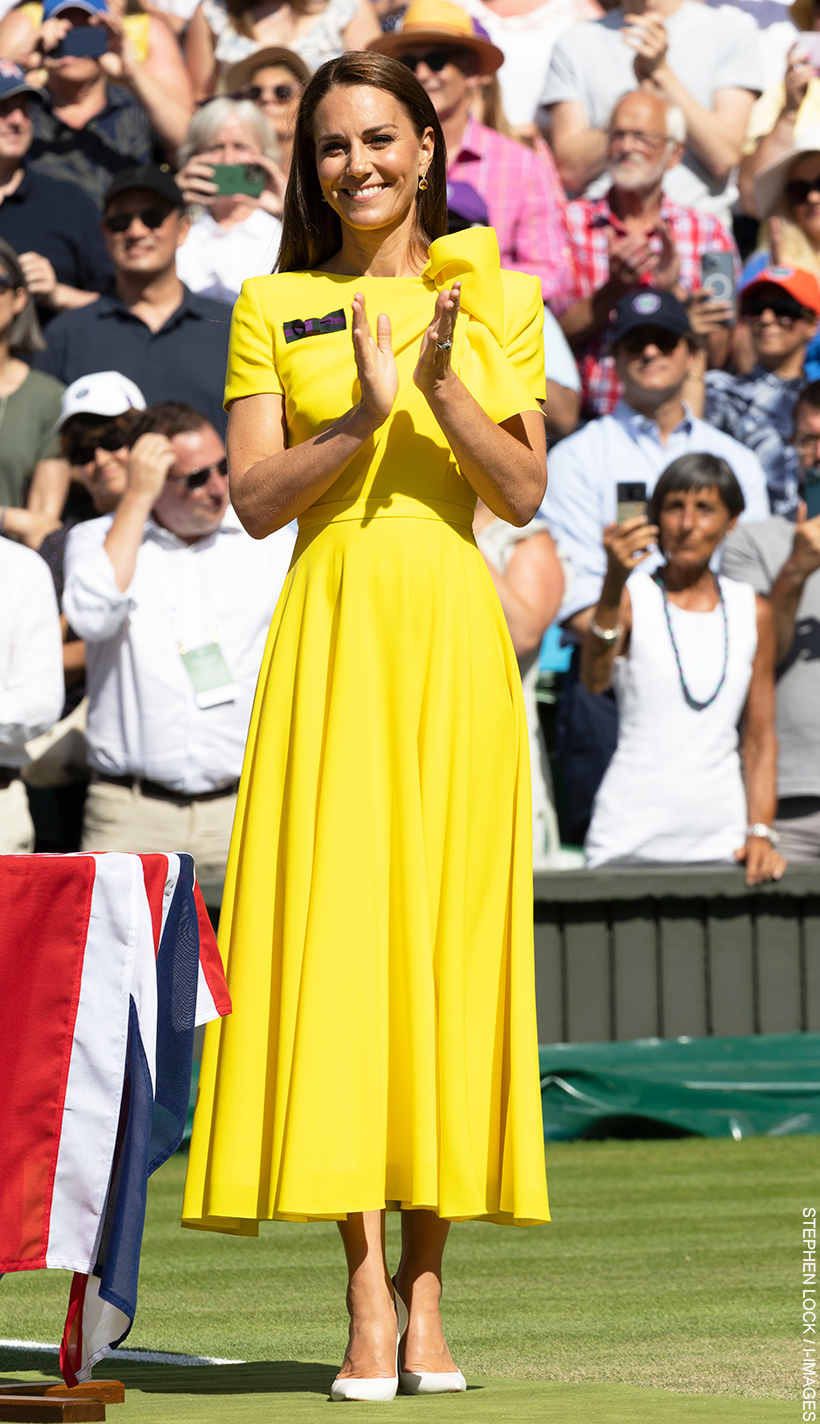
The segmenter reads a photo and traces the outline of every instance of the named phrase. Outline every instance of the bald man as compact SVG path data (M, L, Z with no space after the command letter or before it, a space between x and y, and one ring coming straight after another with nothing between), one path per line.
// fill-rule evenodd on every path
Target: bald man
M581 370L583 408L590 417L610 414L621 395L621 386L607 348L611 314L619 299L642 285L668 291L687 305L692 330L707 338L709 365L723 366L728 352L730 306L710 301L701 292L701 260L704 252L730 252L736 257L735 241L714 216L670 201L663 191L664 175L680 161L685 151L686 125L682 109L648 90L638 89L623 96L613 110L607 132L607 168L612 183L606 195L596 199L578 199L567 204L566 214L574 262L574 280L557 314Z

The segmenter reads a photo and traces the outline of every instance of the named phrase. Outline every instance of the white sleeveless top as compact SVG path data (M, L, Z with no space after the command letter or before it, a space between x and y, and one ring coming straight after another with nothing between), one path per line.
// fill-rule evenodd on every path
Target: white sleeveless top
M659 585L642 572L629 580L633 620L627 657L616 660L614 685L619 711L618 746L597 793L585 846L587 866L593 868L614 860L635 864L657 862L734 862L733 852L744 844L747 814L736 730L746 701L757 644L756 605L753 587L720 577L728 624L728 659L725 681L714 702L699 712L689 706L684 697ZM711 613L685 611L669 602L669 611L686 683L692 697L702 702L713 694L722 674L724 646L723 617L719 603Z
M314 70L327 60L338 57L345 49L342 32L353 19L358 9L358 0L328 0L328 4L316 16L315 24L307 31L289 42L288 47L302 57L310 69ZM228 10L226 0L201 0L201 8L215 39L215 58L224 67L240 61L263 47L259 42L238 32Z

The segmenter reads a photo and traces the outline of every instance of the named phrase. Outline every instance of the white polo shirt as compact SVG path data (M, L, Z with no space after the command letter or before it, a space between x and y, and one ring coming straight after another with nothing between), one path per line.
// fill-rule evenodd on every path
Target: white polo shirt
M73 630L87 642L88 760L92 769L112 775L138 775L183 794L198 794L227 786L240 776L253 698L270 621L290 563L296 533L290 526L257 542L245 532L231 507L217 530L190 546L148 518L133 580L125 594L118 589L103 543L114 519L112 515L75 526L67 540L64 611ZM201 647L217 640L237 690L235 699L203 709L197 703L194 687L182 659L182 650Z

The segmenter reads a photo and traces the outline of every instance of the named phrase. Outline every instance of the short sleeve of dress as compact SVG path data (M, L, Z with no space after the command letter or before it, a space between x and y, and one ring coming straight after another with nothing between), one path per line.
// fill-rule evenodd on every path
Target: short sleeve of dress
M259 288L261 282L270 282L270 278L245 280L240 295L234 307L231 326L224 404L226 410L238 398L262 393L284 394L284 389L275 365L271 329L263 311Z
M540 282L537 278L504 273L508 282L511 275L518 277L521 285L520 300L515 304L511 302L511 321L506 325L504 351L535 400L544 400L546 396L543 328L544 324L544 310Z

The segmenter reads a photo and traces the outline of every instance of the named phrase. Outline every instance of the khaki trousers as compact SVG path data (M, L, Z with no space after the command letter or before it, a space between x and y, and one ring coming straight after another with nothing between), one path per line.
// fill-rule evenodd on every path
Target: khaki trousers
M23 782L18 778L10 783L7 788L0 790L0 854L27 853L33 851L35 840L35 830L30 813L27 795Z
M142 794L140 787L129 788L103 782L91 782L85 806L82 851L164 852L189 852L194 859L199 882L221 880L224 876L237 797L235 793L198 801L179 796L178 800L168 801Z

